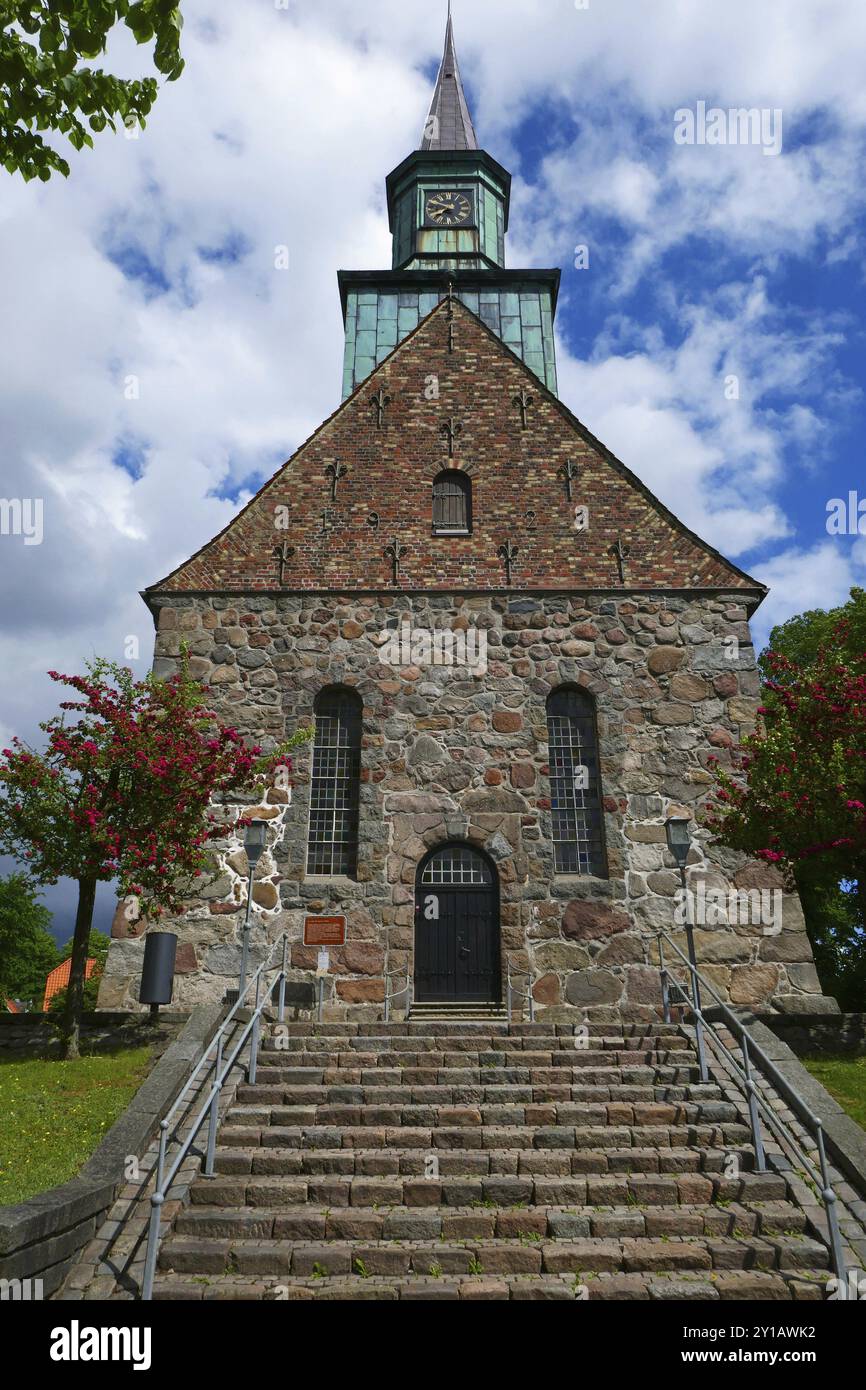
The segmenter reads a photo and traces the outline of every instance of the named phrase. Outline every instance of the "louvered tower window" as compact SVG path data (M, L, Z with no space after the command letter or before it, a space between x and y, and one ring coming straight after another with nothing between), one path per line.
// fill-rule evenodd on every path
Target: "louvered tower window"
M452 535L470 534L471 529L471 482L467 475L457 470L447 470L437 477L433 485L433 534Z
M360 698L350 690L332 687L319 692L314 707L316 726L312 763L307 872L312 875L353 875L357 873L362 706Z
M547 704L552 830L555 869L556 873L607 876L606 856L604 847L600 775L594 701L587 693L577 688L564 687L550 694Z

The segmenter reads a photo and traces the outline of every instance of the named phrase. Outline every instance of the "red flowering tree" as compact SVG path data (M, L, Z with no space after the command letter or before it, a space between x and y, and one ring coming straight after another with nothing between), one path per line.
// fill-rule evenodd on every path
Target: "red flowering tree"
M848 626L840 623L807 666L773 649L762 656L767 702L761 710L765 727L747 740L729 772L719 767L708 823L719 842L778 865L792 880L797 870L813 864L828 878L855 883L861 908L866 910L866 652L851 651Z
M16 740L0 760L0 850L24 862L33 881L46 885L66 876L78 882L78 901L64 1032L64 1056L77 1057L86 960L97 882L116 880L120 894L139 897L143 916L179 910L196 877L213 871L212 840L225 833L212 808L219 795L249 790L254 798L264 781L287 776L292 764L287 750L309 737L309 731L299 730L287 744L265 758L260 748L248 746L237 730L223 725L206 703L207 691L184 671L171 679L136 681L130 671L103 660L88 664L86 677L49 673L52 679L74 691L79 698L62 701L60 714L40 725L46 736L45 752L36 753Z

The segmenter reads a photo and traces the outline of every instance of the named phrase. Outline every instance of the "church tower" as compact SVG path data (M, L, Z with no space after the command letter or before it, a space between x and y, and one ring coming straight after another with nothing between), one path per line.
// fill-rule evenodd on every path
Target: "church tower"
M387 177L386 189L393 248L391 271L341 271L339 281L346 329L343 394L349 396L438 303L448 282L462 302L514 351L553 393L557 388L553 326L560 280L560 270L507 270L505 247L509 221L511 176L496 160L479 148L457 60L452 19L449 12L444 55L420 146Z
M244 811L270 828L253 887L253 960L286 931L291 942L291 997L302 1012L311 1009L323 929L330 934L324 1018L376 1020L414 1010L500 1011L511 983L554 1022L616 1009L633 1018L656 1018L660 1000L656 931L675 926L680 875L666 845L666 821L686 823L689 888L713 912L696 921L697 958L724 997L757 1008L808 1012L822 1001L800 906L769 867L713 847L701 817L712 770L756 724L759 682L748 619L766 590L678 520L557 397L553 332L560 271L505 267L511 177L477 142L449 16L444 55L421 144L386 180L394 252L391 269L339 272L347 339L342 403L221 533L143 594L156 624L155 673L174 674L185 650L219 715L266 748L315 721L315 739L298 757L293 794L274 786L258 805L229 807L213 876L202 880L174 928L180 937L175 1003L220 999L238 978L248 863L234 821ZM99 1000L102 1008L136 1007L144 942L121 909Z

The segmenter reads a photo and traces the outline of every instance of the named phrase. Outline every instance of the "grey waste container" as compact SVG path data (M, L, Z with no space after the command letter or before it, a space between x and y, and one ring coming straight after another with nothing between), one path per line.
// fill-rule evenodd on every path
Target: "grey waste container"
M147 935L145 942L145 949L139 997L140 1003L151 1005L152 1009L156 1006L170 1003L172 999L175 964L178 936L172 933L155 932Z

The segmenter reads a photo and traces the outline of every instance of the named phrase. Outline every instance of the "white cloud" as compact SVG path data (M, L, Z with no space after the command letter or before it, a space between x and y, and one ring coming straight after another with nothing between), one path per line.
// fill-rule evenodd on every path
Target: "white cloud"
M811 468L816 469L831 428L802 399L826 393L831 356L840 339L836 329L813 316L808 328L792 314L783 316L769 303L761 278L750 283L725 286L699 303L684 301L675 305L677 343L671 346L655 325L647 327L619 315L611 319L588 360L578 360L562 343L559 356L561 392L592 432L604 441L684 522L733 559L766 542L787 537L792 530L777 493L791 466L791 442L805 448ZM796 398L782 416L774 403L780 395Z
M827 610L845 603L853 586L866 583L866 552L860 540L851 545L842 540L828 539L807 549L793 548L784 551L757 567L756 577L770 587L770 593L760 608L753 626L758 644L764 644L771 628L799 613L814 609Z

